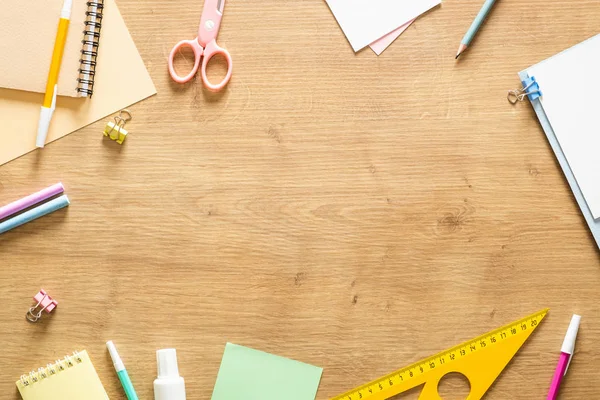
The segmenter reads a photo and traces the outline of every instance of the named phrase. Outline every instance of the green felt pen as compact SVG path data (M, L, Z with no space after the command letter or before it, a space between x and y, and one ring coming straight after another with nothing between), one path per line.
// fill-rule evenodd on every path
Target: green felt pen
M125 393L128 400L138 400L138 397L136 393L123 363L119 355L113 342L109 340L106 344L113 362L116 371Z

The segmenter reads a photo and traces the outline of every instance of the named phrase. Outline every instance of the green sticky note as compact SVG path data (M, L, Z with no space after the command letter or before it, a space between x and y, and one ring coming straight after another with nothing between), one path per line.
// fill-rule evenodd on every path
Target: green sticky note
M234 344L227 343L212 396L212 400L315 400L322 373L322 368Z

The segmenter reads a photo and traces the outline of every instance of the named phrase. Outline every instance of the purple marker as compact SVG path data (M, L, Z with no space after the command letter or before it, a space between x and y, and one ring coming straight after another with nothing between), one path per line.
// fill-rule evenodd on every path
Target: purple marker
M61 182L56 184L9 204L0 208L0 221L25 209L47 200L52 197L64 193L64 187Z

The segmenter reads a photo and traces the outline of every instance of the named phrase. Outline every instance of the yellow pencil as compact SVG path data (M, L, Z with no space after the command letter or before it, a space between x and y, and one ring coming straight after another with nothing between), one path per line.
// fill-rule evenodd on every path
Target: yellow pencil
M50 68L49 72L44 100L43 104L41 108L40 117L38 127L36 144L38 148L43 148L45 143L53 113L56 105L57 87L58 79L69 25L73 0L64 0L57 31Z

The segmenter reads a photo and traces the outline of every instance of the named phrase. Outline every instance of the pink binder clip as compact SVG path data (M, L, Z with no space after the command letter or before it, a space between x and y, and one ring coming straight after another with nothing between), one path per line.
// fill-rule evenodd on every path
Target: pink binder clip
M43 288L33 297L33 300L38 303L29 309L26 315L26 319L31 322L36 322L41 318L43 310L48 313L52 312L58 304L56 300L52 299ZM37 310L39 306L39 312Z

